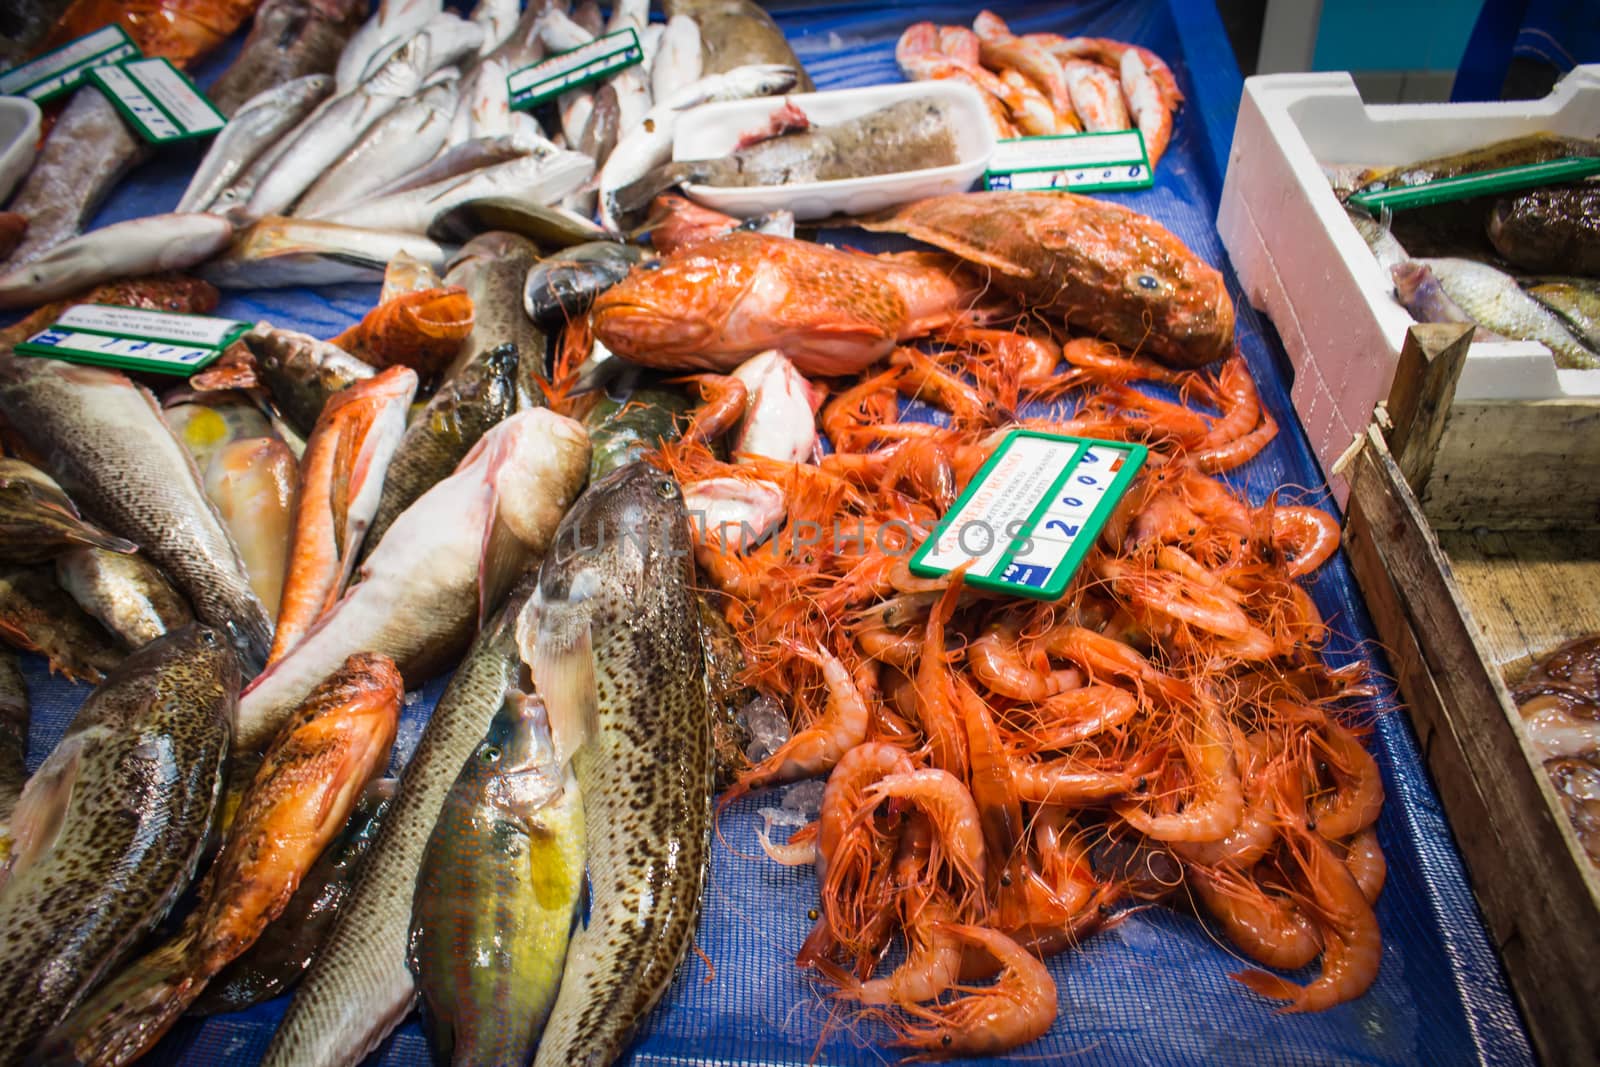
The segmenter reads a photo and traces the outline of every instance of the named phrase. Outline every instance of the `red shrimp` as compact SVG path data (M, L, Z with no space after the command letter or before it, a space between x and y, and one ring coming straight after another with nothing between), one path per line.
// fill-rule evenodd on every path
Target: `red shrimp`
M826 713L811 726L796 733L775 752L756 766L744 772L725 798L724 802L753 789L814 776L830 770L844 754L865 740L869 720L868 707L851 673L838 658L821 648L810 648L797 642L783 641L783 646L792 654L812 664L820 670L829 693Z
M958 939L981 947L1002 964L998 980L989 987L956 986L963 995L953 1001L923 1005L901 1004L902 1010L922 1025L899 1023L897 1044L920 1049L931 1055L993 1055L1040 1038L1053 1024L1057 1011L1057 991L1053 980L1041 962L1014 940L995 930L973 925L947 925L942 928Z
M945 628L962 593L962 570L950 574L942 597L929 615L914 677L918 715L927 738L931 762L935 767L965 778L968 766L965 735L956 706L945 645Z
M1349 837L1371 826L1380 814L1384 798L1381 773L1375 760L1352 731L1329 720L1322 727L1314 741L1338 786L1331 794L1313 798L1308 806L1314 829L1325 838L1334 839Z
M1194 739L1182 745L1193 776L1193 795L1181 811L1154 815L1137 805L1124 805L1117 808L1118 815L1144 835L1159 841L1219 841L1238 826L1244 810L1244 798L1236 765L1231 733L1220 707L1213 700L1205 699L1201 717L1196 721Z
M682 436L685 441L709 443L733 428L744 415L749 401L747 386L737 377L711 374L702 374L668 380L674 383L687 383L695 385L703 404L696 412Z
M1205 908L1222 926L1230 941L1253 960L1266 966L1292 970L1309 964L1322 950L1321 938L1316 927L1291 899L1266 891L1242 875L1225 870L1211 871L1204 868L1191 868L1191 883Z
M1274 507L1271 516L1271 539L1273 547L1285 561L1285 576L1291 579L1301 577L1316 570L1338 550L1342 534L1337 520L1327 512L1314 507Z

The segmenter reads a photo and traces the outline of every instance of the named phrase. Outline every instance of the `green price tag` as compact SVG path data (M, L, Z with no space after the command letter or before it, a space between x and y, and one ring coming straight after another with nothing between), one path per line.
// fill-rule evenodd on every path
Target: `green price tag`
M1358 193L1350 196L1347 201L1376 216L1385 208L1396 210L1421 207L1536 187L1549 184L1581 179L1600 172L1600 157L1569 157L1551 161L1502 168L1411 185Z
M1067 190L1078 192L1130 190L1152 187L1154 179L1141 131L1133 130L1003 139L998 141L984 178L986 190Z
M166 59L141 59L91 70L87 75L108 97L131 127L146 141L158 145L188 140L215 133L226 125L227 119L210 103L189 78Z
M0 95L25 96L39 103L45 103L76 88L90 69L141 56L140 51L121 25L111 24L77 39L29 62L0 75Z
M1042 600L1059 599L1149 451L1142 445L1017 430L1008 435L911 560L909 570L918 577L939 578L970 562L963 581L974 587Z
M121 369L187 377L215 360L225 349L250 328L250 323L208 316L107 305L87 304L68 308L52 326L15 347L19 354L114 367Z
M597 81L628 67L643 63L643 54L634 29L628 28L599 37L587 44L511 73L506 79L512 108L521 110L533 108L570 90Z

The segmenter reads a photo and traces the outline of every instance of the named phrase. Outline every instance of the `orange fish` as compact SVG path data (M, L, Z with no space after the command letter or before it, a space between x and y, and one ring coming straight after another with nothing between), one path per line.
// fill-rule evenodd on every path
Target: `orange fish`
M180 67L209 52L233 34L258 5L259 0L76 0L63 14L40 51L48 51L113 22L121 24L145 57L167 58Z
M283 909L322 850L341 829L367 782L386 765L395 736L404 683L392 661L378 653L354 654L302 702L273 742L248 788L222 848L200 887L200 902L177 935L131 965L48 1034L35 1054L42 1062L69 1062L107 1067L132 1062L156 1043L222 968L249 948Z
M377 366L405 365L424 375L436 374L450 364L474 325L474 311L471 299L462 287L450 286L402 293L376 307L359 323L332 339L332 343L359 359Z
M957 322L971 296L950 272L921 260L866 256L776 235L738 232L680 248L648 269L637 268L596 300L591 313L595 337L610 350L634 363L665 369L729 371L760 352L777 348L804 375L852 374L890 353L897 343Z
M415 372L405 367L390 367L376 376L349 386L332 395L317 421L302 460L300 493L295 515L293 543L273 643L267 663L276 662L304 637L324 610L338 599L358 556L362 540L379 503L385 473L404 433L407 413L419 383Z

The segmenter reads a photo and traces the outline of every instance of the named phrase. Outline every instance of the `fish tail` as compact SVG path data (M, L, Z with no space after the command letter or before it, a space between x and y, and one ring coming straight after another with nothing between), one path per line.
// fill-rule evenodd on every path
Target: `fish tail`
M116 1067L133 1062L150 1049L182 1015L206 984L190 964L191 939L180 935L141 958L86 1000L45 1037L26 1062L31 1067L56 1067L61 1064L85 1067Z
M86 522L78 522L68 534L71 541L84 546L99 548L116 554L127 555L137 552L139 546L135 543L102 530Z

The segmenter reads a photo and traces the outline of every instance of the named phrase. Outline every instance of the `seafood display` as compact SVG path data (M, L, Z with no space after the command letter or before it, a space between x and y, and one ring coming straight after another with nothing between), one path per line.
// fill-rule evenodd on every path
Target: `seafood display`
M1511 691L1533 752L1543 763L1562 806L1590 860L1600 864L1600 741L1600 638L1590 634L1567 642L1541 659Z
M762 981L801 989L772 1028L822 1062L838 1032L887 1062L967 1056L1057 1057L1086 941L1112 930L1199 942L1202 963L1265 1039L1399 981L1377 917L1403 817L1383 818L1393 751L1375 742L1383 699L1356 619L1322 616L1341 526L1277 440L1280 391L1256 388L1267 362L1211 248L1162 198L1186 194L1192 146L1172 140L1179 76L1147 47L982 10L969 27L885 21L868 44L886 72L974 85L1002 137L1138 129L1162 185L1152 193L973 192L933 196L796 230L799 203L740 221L668 192L676 185L779 186L945 166L961 140L950 109L928 96L817 125L785 94L840 80L824 40L795 38L749 0L476 0L138 0L33 0L7 15L39 46L118 20L150 54L195 62L253 18L233 57L198 74L227 126L113 190L148 150L95 89L67 99L8 215L22 241L1 270L0 438L0 993L14 1006L0 1035L0 1066L186 1061L221 1054L194 1034L245 1025L270 1067L346 1067L398 1053L456 1065L611 1064L650 1050L703 973L721 999L750 993L751 966L725 969L729 921L752 884L785 921L760 918ZM1140 465L1059 597L1040 599L912 571L911 552L939 537L1018 432L1121 443ZM1582 276L1589 188L1507 197L1479 235L1526 276L1373 232L1410 308L1508 335L1538 336L1577 366L1600 330L1600 296ZM69 363L22 344L83 302L223 317L239 324L187 376ZM1526 724L1582 834L1593 798L1588 646L1573 646L1524 682ZM773 96L728 156L673 161L674 140L702 104ZM518 73L629 30L638 59L528 101ZM1151 966L1147 981L1184 987L1190 977Z

